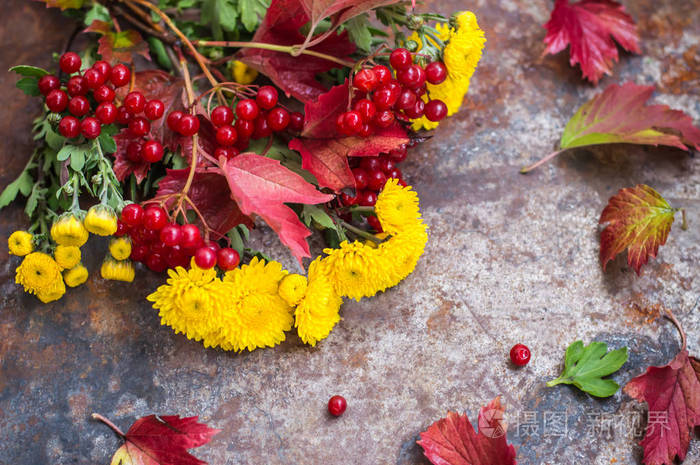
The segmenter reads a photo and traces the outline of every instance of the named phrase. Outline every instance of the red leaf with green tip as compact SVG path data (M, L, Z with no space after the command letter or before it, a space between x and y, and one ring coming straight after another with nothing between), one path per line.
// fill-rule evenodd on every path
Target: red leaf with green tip
M399 2L399 0L300 0L306 13L309 17L311 22L311 28L315 30L316 26L324 19L331 17L333 25L339 25L359 15L379 7L391 5Z
M62 10L71 9L79 9L83 7L85 0L38 0L45 3L46 3L47 8L53 7L57 7Z
M634 20L625 11L623 6L613 0L585 0L572 4L567 0L556 0L550 19L544 26L547 30L545 41L547 47L545 53L556 54L570 46L570 63L572 67L580 63L584 78L596 84L604 74L611 74L612 63L618 60L618 51L613 38L626 50L635 53L640 53L639 38Z
M95 19L92 23L84 32L93 32L103 35L99 40L98 54L106 61L113 65L120 62L129 63L133 62L133 54L139 54L150 61L149 49L148 45L143 39L139 32L135 30L125 30L117 32L112 30L112 26L108 23Z
M507 426L503 420L504 409L498 397L480 410L478 418L479 432L475 431L466 415L448 412L447 417L432 424L426 431L421 433L418 443L423 449L426 457L435 465L517 465L515 448L507 443L506 434Z
M665 244L673 222L676 209L672 208L662 196L651 187L641 184L631 188L621 189L616 195L611 198L600 216L599 224L608 224L601 234L600 257L604 269L609 261L624 250L628 248L628 264L639 274L642 266L657 255L659 246Z

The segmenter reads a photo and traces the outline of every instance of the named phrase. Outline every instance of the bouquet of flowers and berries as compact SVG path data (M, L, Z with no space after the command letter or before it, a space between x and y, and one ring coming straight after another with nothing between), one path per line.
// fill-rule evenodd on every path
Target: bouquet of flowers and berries
M91 234L109 237L108 252L100 270L101 278L132 282L138 262L154 272L168 274L167 281L148 297L164 323L207 346L239 351L279 344L293 325L304 342L313 345L326 337L338 321L342 298L366 298L395 285L412 272L427 243L427 231L420 214L417 194L406 184L399 166L410 148L461 106L486 41L473 13L461 11L449 17L415 13L410 3L393 0L229 0L222 2L194 0L42 0L86 25L85 32L95 39L85 49L58 54L55 71L24 65L12 68L20 77L17 87L44 100L44 110L34 123L36 146L21 174L0 195L0 208L22 195L30 226L9 236L9 252L17 256L16 283L45 303L60 299L68 288L84 284L89 272L81 262L81 249ZM246 246L247 233L257 223L266 223L304 267L303 259L311 257L306 237L319 230L328 246L307 265L307 276L287 272L281 264Z

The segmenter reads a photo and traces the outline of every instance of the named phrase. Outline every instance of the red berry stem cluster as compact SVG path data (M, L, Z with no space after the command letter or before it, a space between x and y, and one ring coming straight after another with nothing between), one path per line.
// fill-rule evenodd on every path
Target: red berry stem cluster
M130 236L132 243L131 259L145 264L148 268L156 272L162 272L169 268L173 268L177 266L188 267L193 256L198 268L209 269L216 266L223 271L230 270L238 266L240 258L237 251L228 247L221 247L218 242L203 239L200 229L195 224L187 224L181 225L170 221L166 212L161 206L151 205L145 208L137 204L129 204L123 208L115 236Z
M431 121L439 121L447 116L447 105L439 99L428 99L427 103L422 99L426 92L426 83L439 84L447 78L447 70L443 62L432 62L424 67L414 62L412 53L403 48L392 50L390 57L390 65L394 72L384 65L375 65L374 67L360 70L354 75L352 83L354 96L351 103L351 109L339 115L336 121L336 129L341 135L368 137L378 128L390 127L396 120L407 121L424 116Z

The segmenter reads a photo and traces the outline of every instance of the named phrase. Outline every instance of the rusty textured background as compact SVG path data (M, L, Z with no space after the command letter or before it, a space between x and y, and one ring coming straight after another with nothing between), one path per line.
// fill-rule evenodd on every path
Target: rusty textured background
M315 348L304 347L295 335L277 349L234 355L206 349L163 328L144 298L162 279L144 271L133 286L103 282L96 276L55 305L43 306L13 285L14 260L0 248L0 465L108 463L119 442L107 428L88 419L91 412L101 412L125 429L139 416L152 413L196 414L224 431L196 454L213 464L427 464L415 442L420 431L450 410L467 411L473 420L480 406L500 394L506 403L511 437L522 464L637 464L642 459L632 429L646 410L620 393L607 400L596 400L564 385L550 390L543 383L560 372L565 347L575 339L608 341L613 347L630 346L631 359L614 378L623 384L652 364L666 364L678 350L678 336L669 322L655 318L661 308L673 309L688 331L690 352L700 355L700 227L700 159L678 150L624 145L571 151L530 175L520 176L517 169L554 149L565 124L576 108L611 82L630 80L660 86L656 100L687 111L700 124L700 1L642 0L624 2L639 24L643 50L641 57L622 53L621 61L597 89L581 80L579 70L568 67L567 54L541 58L544 23L554 2L546 0L458 1L432 1L436 10L474 9L488 37L487 49L463 111L440 126L435 138L413 151L403 169L420 194L431 233L429 246L415 273L396 289L369 300L344 304L342 321L328 339ZM620 256L603 274L598 259L598 216L611 194L640 182L656 187L673 205L687 208L690 230L681 231L677 223L660 255L637 278ZM57 12L31 1L5 0L0 29L0 69L23 63L50 66L51 53L64 45L74 26ZM15 76L0 72L0 157L0 186L8 184L20 171L31 151L30 123L39 106L14 88ZM526 368L517 370L507 363L508 349L518 341L530 345L534 358ZM0 234L3 240L24 221L19 204L1 213ZM348 398L349 410L340 419L331 419L324 410L328 398L337 392ZM268 233L256 232L257 245L295 265ZM612 431L591 431L587 414L615 422ZM694 439L685 464L700 464L700 441ZM90 268L97 271L105 244L93 244ZM524 430L534 414L539 430Z

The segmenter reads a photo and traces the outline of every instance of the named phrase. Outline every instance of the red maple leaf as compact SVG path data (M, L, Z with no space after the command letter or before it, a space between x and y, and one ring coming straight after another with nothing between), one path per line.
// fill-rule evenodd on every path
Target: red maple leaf
M150 61L149 49L148 45L143 39L139 32L135 30L125 30L117 32L113 30L111 24L98 20L94 20L91 24L84 32L94 32L102 35L98 41L98 53L103 59L111 64L115 64L120 62L131 63L133 60L133 55L137 53Z
M634 20L625 11L624 6L612 0L584 0L570 5L568 0L556 0L550 19L544 26L547 30L545 41L547 47L544 53L557 54L570 44L570 63L572 67L579 63L584 77L596 84L604 74L611 74L611 66L618 58L618 52L613 38L627 51L640 53L639 38Z
M100 420L111 428L124 440L124 444L117 451L112 460L113 465L127 464L132 465L206 465L206 463L190 454L187 450L207 444L220 430L211 428L202 423L198 423L198 417L161 416L151 415L138 419L130 428L126 434L122 433L119 428L101 415L93 414L93 418Z
M347 80L344 84L336 86L313 102L306 102L305 107L305 122L302 137L291 140L288 148L301 152L302 158L302 168L313 174L321 187L328 187L337 192L346 187L355 187L355 181L348 163L348 156L375 156L381 153L385 153L409 142L406 132L400 125L395 124L387 128L380 128L370 137L351 137L339 136L336 131L335 122L338 116L347 109L349 98Z
M209 227L216 235L215 239L223 236L234 227L240 224L244 224L251 229L254 225L252 220L242 213L236 202L231 197L228 182L219 172L196 172L187 195L199 211ZM182 192L189 173L189 168L177 170L167 170L166 176L159 182L156 197ZM184 208L191 209L191 205L186 203ZM169 202L169 206L174 203L174 199Z
M340 66L336 63L325 59L303 54L295 57L288 53L252 48L246 48L240 51L240 59L268 77L289 96L293 96L302 101L313 100L325 91L324 86L315 78L318 74ZM251 42L261 42L285 46L302 44L305 38L298 30L311 20L299 0L273 0L262 23L255 34ZM340 34L334 32L309 49L339 58L346 58L355 51L355 45L348 40L347 31Z
M257 214L278 234L282 243L289 247L293 255L301 262L303 257L309 257L310 253L306 239L311 233L301 222L295 212L284 203L318 204L330 201L334 196L320 193L313 185L305 181L302 177L283 166L278 161L252 153L244 153L228 161L221 159L221 168L228 181L231 195L245 215Z
M669 312L668 316L674 323L680 332L682 340L681 350L668 365L661 367L649 367L645 373L631 380L624 388L624 392L641 402L646 402L648 406L648 421L645 435L640 444L644 450L644 465L672 465L676 456L682 461L686 455L694 428L700 425L700 360L690 356L686 348L686 336L674 315Z
M123 128L119 133L114 136L117 148L114 154L115 159L113 165L113 170L118 181L124 181L129 175L134 174L136 181L140 184L146 176L150 167L150 163L144 161L140 162L133 162L127 158L127 149L130 143L141 138L135 138L131 133L128 128Z
M517 465L515 448L507 443L506 434L507 426L503 420L504 409L498 397L480 410L478 418L479 432L475 431L466 415L448 412L447 417L435 422L424 432L420 434L421 440L417 442L424 450L425 455L434 465Z

